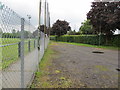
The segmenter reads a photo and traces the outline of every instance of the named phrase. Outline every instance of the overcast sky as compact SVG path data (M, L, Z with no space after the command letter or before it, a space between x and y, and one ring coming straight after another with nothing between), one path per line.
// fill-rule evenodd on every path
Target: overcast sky
M94 0L48 0L50 9L51 19L51 26L57 19L64 20L65 20L69 22L71 27L72 27L72 30L76 29L78 32L78 30L80 26L82 21L86 20L86 15L89 11L91 8L91 2ZM12 9L21 16L27 19L27 14L30 14L32 16L31 23L36 26L38 25L38 16L39 0L0 0L2 2L6 5Z

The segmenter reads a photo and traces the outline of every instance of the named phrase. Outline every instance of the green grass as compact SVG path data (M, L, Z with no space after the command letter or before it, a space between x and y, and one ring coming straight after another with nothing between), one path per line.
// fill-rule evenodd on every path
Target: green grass
M62 71L58 70L55 69L55 67L51 67L53 64L52 61L56 59L58 56L59 52L53 50L52 48L54 48L54 46L58 43L52 42L51 42L48 47L40 63L39 68L40 69L38 73L37 71L33 82L30 88L59 88L57 87L62 88L67 88L71 86L72 85L72 81L65 76L66 75L60 74L63 73ZM58 78L57 79L53 79L48 76L51 74L55 74L57 76L54 76ZM50 70L50 67L52 68ZM57 83L52 83L55 82Z
M39 71L37 72L36 73L35 78L32 85L31 84L31 88L41 87L40 88L50 87L50 82L47 82L46 79L47 79L46 76L47 75L49 74L48 70L48 66L52 65L51 64L51 61L53 57L53 55L56 53L51 49L50 45L52 44L50 42L49 45L45 52L45 53L40 63L39 67ZM41 84L38 83L41 82Z
M56 53L50 48L50 46L47 47L49 48L47 48L43 57L41 61L39 66L40 70L41 70L45 69L49 64L50 66L50 58L51 60L53 56L52 55ZM51 45L51 43L48 44Z
M6 47L0 47L1 52L2 52L1 56L2 60L2 65L0 65L0 68L5 69L6 68L11 64L18 60L19 60L18 51L18 44L14 44L16 45L4 46ZM1 40L1 44L4 45L16 43L20 42L20 39L16 38L2 38ZM28 49L28 39L24 41L27 42L27 43L24 43L24 51L25 55L29 53ZM34 50L34 39L30 40L31 42L31 51Z
M111 46L102 46L92 45L79 43L75 43L65 42L57 42L59 43L63 43L75 45L80 46L92 47L97 48L109 49L114 50L120 50L120 48Z
M2 38L2 45L3 45L9 44L16 43L20 42L20 39L16 38Z
M100 65L96 65L95 68L99 69L101 71L109 71L109 69L105 66Z
M2 68L7 68L5 67L9 66L9 64L10 64L18 59L18 45L12 45L10 46L2 47L2 64L3 64Z

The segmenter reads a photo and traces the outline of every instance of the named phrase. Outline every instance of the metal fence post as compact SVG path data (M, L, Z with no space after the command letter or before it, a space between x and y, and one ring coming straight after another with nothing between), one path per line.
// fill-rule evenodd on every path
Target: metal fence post
M20 47L21 50L20 54L21 62L21 88L24 88L24 18L21 18L21 44L20 42L21 48Z
M30 41L28 41L28 50L30 53Z
M34 49L36 45L35 44L36 43L34 39L34 47Z
M18 46L18 57L22 56L21 55L21 47L20 49L21 46L19 41Z

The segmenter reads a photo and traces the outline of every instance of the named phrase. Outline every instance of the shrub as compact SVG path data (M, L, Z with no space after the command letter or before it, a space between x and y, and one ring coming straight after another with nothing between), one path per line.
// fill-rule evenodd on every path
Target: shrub
M120 35L114 35L112 36L110 41L108 41L110 42L106 44L106 39L105 35L98 36L96 35L65 35L60 37L54 36L53 35L50 39L55 41L70 42L81 43L95 45L99 45L99 38L100 40L100 45L104 45L115 46L120 47L120 38L119 40L120 36Z

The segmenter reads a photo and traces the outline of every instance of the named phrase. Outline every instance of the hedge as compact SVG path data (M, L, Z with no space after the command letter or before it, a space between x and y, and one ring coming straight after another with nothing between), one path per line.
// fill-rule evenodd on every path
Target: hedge
M100 45L106 45L120 47L120 35L115 35L111 36L111 40L106 44L106 36L104 35L100 36L96 35L66 35L59 37L55 36L51 36L51 38L50 39L55 41L70 42L81 43L95 45L99 45L99 38L100 40Z

